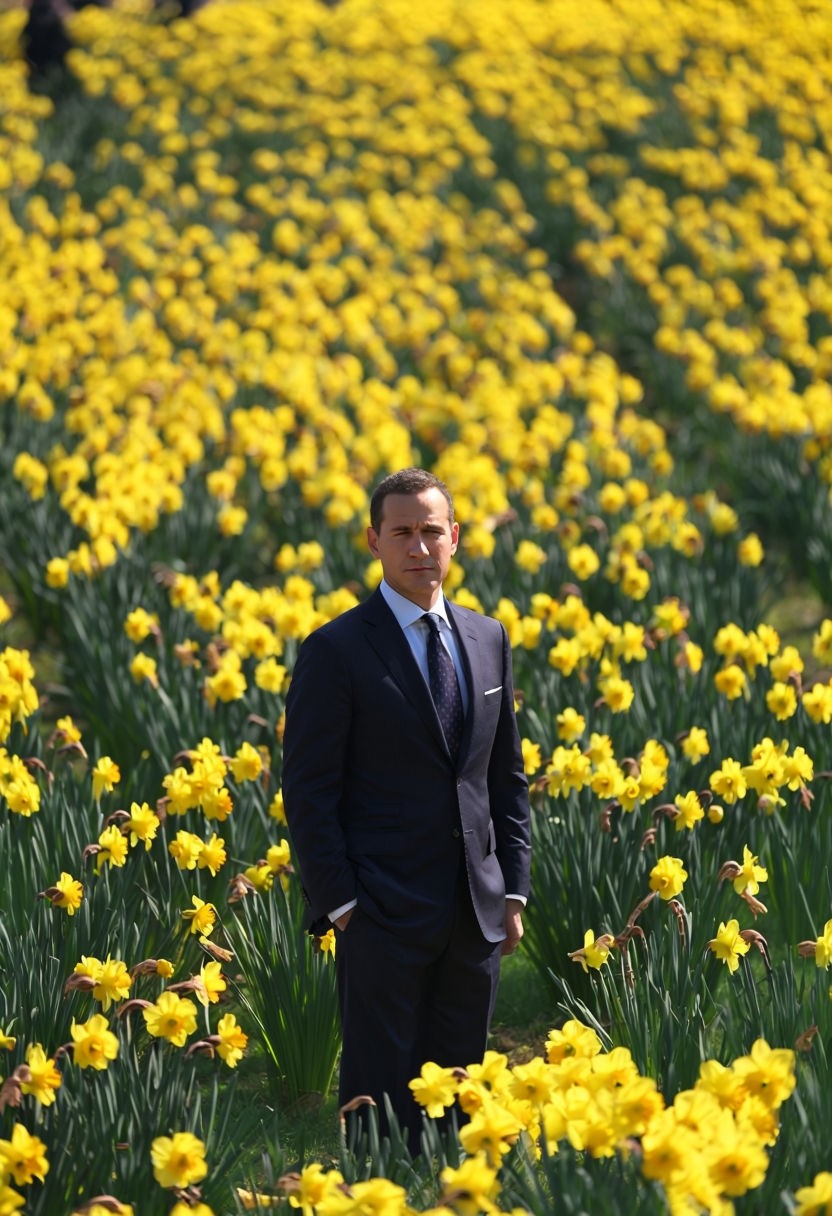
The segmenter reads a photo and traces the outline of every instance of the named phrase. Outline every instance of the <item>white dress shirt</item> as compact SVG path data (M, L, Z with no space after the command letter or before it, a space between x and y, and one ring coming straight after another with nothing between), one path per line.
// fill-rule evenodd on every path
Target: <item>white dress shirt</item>
M383 580L380 585L381 593L403 631L422 675L429 688L427 645L429 626L423 619L426 614L423 609L396 591ZM469 701L467 684L456 638L448 618L444 596L440 596L430 613L438 619L441 641L450 655L457 675L464 712L468 710Z

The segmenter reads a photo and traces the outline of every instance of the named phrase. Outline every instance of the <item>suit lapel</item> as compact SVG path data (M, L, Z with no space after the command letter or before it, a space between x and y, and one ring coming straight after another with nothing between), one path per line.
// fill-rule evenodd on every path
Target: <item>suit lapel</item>
M479 724L479 714L481 707L481 700L476 691L481 687L479 649L476 633L470 626L464 616L456 611L451 603L446 600L447 610L453 625L464 669L468 693L468 704L460 748L460 760L464 759Z

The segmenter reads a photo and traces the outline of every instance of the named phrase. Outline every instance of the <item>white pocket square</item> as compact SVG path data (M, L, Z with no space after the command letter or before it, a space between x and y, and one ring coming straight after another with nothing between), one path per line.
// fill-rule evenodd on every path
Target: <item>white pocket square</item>
M486 696L492 695L501 691L502 691L503 686L499 685L484 691L483 695Z

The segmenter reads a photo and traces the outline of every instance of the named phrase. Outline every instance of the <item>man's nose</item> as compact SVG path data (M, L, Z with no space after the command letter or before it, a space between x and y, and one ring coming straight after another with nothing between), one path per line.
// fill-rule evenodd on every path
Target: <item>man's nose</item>
M411 540L411 553L422 556L429 553L429 548L425 539L420 534L414 534Z

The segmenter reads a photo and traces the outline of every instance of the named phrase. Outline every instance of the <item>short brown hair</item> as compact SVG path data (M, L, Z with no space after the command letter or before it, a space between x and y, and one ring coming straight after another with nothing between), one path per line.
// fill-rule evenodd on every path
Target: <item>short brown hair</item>
M388 474L375 488L370 499L370 522L374 532L380 530L382 520L384 499L391 494L417 494L432 488L439 489L448 503L450 524L454 522L454 509L452 496L446 485L438 478L427 470L416 467L410 467Z

